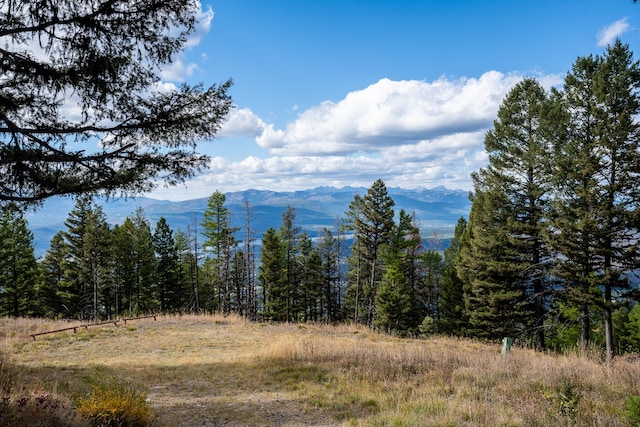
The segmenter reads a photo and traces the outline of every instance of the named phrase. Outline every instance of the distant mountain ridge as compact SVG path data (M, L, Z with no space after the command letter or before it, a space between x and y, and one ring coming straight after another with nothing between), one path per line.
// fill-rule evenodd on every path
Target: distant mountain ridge
M251 226L258 238L270 227L279 228L282 224L281 215L288 205L296 209L296 225L313 237L317 237L324 227L332 228L344 214L356 195L364 196L368 189L351 187L336 188L332 187L318 187L307 190L284 192L251 189L244 191L226 193L226 207L232 212L232 226L243 226L245 219L245 200L249 202L252 211ZM414 189L388 188L389 195L394 199L396 212L403 208L409 213L415 213L424 239L435 235L443 239L449 239L460 216L467 216L471 205L466 191L437 187L432 189ZM120 224L138 208L142 208L153 229L160 218L164 217L174 230L180 229L186 232L188 227L201 229L202 215L206 209L208 198L201 198L182 201L170 201L140 197L131 199L117 198L107 200L102 198L95 200L103 209L110 225ZM34 212L28 212L26 216L34 236L36 256L42 256L48 250L51 238L59 231L65 229L64 223L75 204L75 200L70 198L53 198L46 201L42 207Z

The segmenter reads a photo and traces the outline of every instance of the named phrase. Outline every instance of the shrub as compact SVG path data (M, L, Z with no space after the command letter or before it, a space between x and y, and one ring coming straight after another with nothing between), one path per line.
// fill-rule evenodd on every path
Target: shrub
M153 420L153 414L146 400L146 393L128 383L123 384L114 379L105 383L100 383L94 386L92 392L87 396L77 399L77 409L80 415L87 419L93 427L140 427L149 426Z

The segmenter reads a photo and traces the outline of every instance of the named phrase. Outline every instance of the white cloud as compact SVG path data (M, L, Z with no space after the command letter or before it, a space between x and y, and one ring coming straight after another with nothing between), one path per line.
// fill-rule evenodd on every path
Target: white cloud
M626 17L615 22L603 28L598 32L597 39L597 46L607 46L617 38L629 29L629 24Z
M197 4L198 11L196 19L197 20L194 32L190 34L187 40L185 47L190 48L198 45L202 39L210 30L214 15L213 11L210 6L206 9L202 9L200 2L196 2Z
M454 80L444 78L431 82L413 80L399 81L383 79L362 90L352 92L339 102L326 101L299 114L298 118L284 129L276 129L271 125L266 126L264 132L257 140L259 145L270 150L273 154L288 155L320 155L343 154L360 151L375 152L385 147L402 145L453 133L475 131L490 126L497 110L507 92L517 82L523 78L519 75L506 75L491 70L478 78L465 78Z
M488 164L484 147L484 134L491 128L498 109L507 93L524 76L490 71L477 78L448 79L444 77L433 82L381 80L362 90L351 92L338 102L326 101L299 113L297 119L281 130L264 121L247 108L233 110L218 137L218 143L225 143L224 138L243 136L257 142L256 153L266 149L267 157L246 153L238 161L215 157L211 160L210 169L182 187L155 192L153 196L176 199L207 197L214 191L238 191L250 188L283 191L290 191L323 186L368 186L380 177L389 187L418 188L431 188L442 185L454 189L471 190L470 173ZM562 76L535 76L545 88L562 83Z
M190 33L184 46L184 50L180 52L174 57L172 63L164 65L160 73L162 79L167 81L176 82L183 82L193 75L199 68L195 63L186 61L187 56L185 50L188 50L198 45L210 30L214 15L214 11L209 7L204 10L198 0L195 5L197 9L196 16L196 23L194 31ZM201 58L204 60L207 58Z
M232 109L229 113L220 133L218 134L218 138L237 136L244 136L252 138L256 138L262 134L266 126L262 119L256 115L248 108L243 108L241 109Z

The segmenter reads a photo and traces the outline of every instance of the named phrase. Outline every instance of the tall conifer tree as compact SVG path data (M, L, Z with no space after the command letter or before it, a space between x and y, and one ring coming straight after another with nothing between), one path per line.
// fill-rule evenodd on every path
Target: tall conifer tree
M29 228L26 220L19 210L9 208L4 208L0 217L0 315L19 316L31 316L41 314L36 299L39 276L34 252L33 235Z
M608 358L613 357L612 299L614 290L628 288L628 282L623 278L625 272L635 269L640 265L637 245L640 192L637 183L640 176L639 129L637 118L640 111L640 66L633 59L629 47L616 40L602 56L579 57L565 78L564 93L569 115L566 142L558 147L554 163L557 192L554 208L552 245L562 255L558 259L556 274L564 280L567 299L581 308L581 345L585 350L590 340L590 309L592 305L601 306L604 313L605 338Z
M357 289L350 293L357 295L355 307L357 312L361 300L364 308L366 324L370 326L374 326L375 314L375 295L383 273L383 264L380 258L380 248L387 243L394 226L394 212L393 207L395 203L388 193L386 186L382 180L378 179L371 186L364 197L356 197L350 206L350 211L347 215L349 228L354 234L354 254L357 258L358 266ZM365 263L366 269L360 264Z
M463 335L466 328L466 323L464 305L464 300L463 281L458 277L457 270L458 256L461 238L467 226L467 220L462 216L458 221L455 228L453 237L448 246L444 251L444 256L442 268L440 292L438 298L438 317L437 330L442 333L450 335L455 335L459 336Z
M169 226L165 217L161 217L156 224L152 240L156 258L157 271L155 275L161 312L171 312L181 309L180 301L184 290L180 288L181 282L178 274L179 268L179 254L177 253L175 241L173 235L173 231Z

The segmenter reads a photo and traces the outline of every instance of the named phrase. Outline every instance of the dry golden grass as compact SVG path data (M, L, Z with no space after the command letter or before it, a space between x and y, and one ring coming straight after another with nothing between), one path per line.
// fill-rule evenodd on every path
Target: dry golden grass
M86 394L97 377L116 378L144 386L159 426L296 426L300 425L321 426L551 426L625 426L626 396L640 395L640 365L632 360L619 358L610 366L587 358L541 354L515 347L508 357L501 357L499 346L466 340L438 337L425 340L403 340L375 333L367 329L346 326L280 325L250 323L235 317L185 316L140 320L121 327L107 326L41 336L35 342L27 335L62 327L61 323L41 320L0 319L0 349L7 353L19 371L21 385L70 397Z

